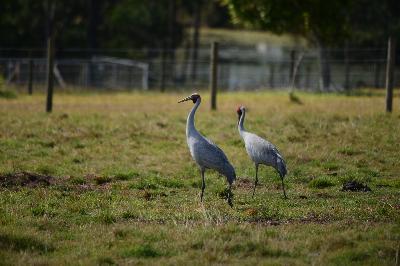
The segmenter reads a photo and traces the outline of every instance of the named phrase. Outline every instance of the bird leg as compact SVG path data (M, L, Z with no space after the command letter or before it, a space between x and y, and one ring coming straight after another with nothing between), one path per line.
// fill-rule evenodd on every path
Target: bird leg
M281 177L282 187L284 195L284 198L287 199L288 198L286 194L285 189L283 178L281 175Z
M202 188L201 195L201 202L203 202L203 196L205 188L205 179L204 175L205 171L204 169L201 169L202 185L201 190Z
M255 192L258 181L258 166L260 165L256 164L255 165L256 173L255 178L255 182L253 190L253 198L255 193Z
M231 185L230 183L228 190L228 197L227 201L230 207L233 208L233 204L232 200L233 194L231 190Z

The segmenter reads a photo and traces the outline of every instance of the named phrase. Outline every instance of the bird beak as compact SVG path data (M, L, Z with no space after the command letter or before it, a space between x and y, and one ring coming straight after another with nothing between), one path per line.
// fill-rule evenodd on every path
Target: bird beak
M180 103L191 100L191 96L187 97L177 102Z

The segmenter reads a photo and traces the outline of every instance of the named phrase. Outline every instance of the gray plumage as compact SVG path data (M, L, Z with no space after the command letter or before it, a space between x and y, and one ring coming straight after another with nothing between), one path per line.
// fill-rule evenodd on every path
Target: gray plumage
M279 174L282 182L283 193L285 198L287 198L284 186L283 179L287 172L286 165L284 160L282 156L274 145L268 141L252 133L246 131L243 127L245 116L246 107L240 106L237 111L239 120L238 123L238 130L240 134L244 141L246 150L249 156L255 165L256 171L255 183L253 191L253 195L254 195L258 180L258 168L259 164L263 164L275 168Z
M194 117L197 109L201 102L201 97L196 93L178 102L180 102L191 100L195 104L188 116L187 121L186 129L187 143L192 157L200 169L202 178L202 185L201 200L202 202L205 186L205 181L204 174L207 169L213 169L225 176L229 184L228 193L228 202L232 207L231 190L231 186L236 177L235 171L222 150L210 140L201 135L196 129L194 123Z

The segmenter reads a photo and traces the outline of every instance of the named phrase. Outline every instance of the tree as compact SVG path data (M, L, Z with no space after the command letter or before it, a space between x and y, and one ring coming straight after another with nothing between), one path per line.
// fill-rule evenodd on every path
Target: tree
M327 46L342 44L349 34L349 24L347 11L351 1L347 0L324 1L322 0L223 0L228 7L234 23L241 24L247 27L252 28L271 31L277 33L290 33L303 36L308 39L311 43L317 45L320 50L322 86L325 90L330 87L330 71L328 61L328 52L326 48Z
M182 36L182 26L174 21L173 26L172 40L167 41L170 36L170 15L174 8L170 6L171 1L164 1L150 0L146 1L136 0L121 0L111 8L105 16L105 24L106 32L104 33L106 36L105 42L107 47L117 47L121 48L132 47L137 48L146 47L161 48L163 41L171 43L170 47L175 47L180 43Z
M2 0L2 8L0 8L0 42L3 47L24 48L38 48L46 46L47 25L46 16L46 1L3 0ZM72 0L67 3L60 1L54 1L55 5L55 10L54 29L57 36L56 45L59 49L66 46L76 46L76 44L84 42L85 38L84 18L85 16L85 3L78 0ZM63 34L56 33L62 32Z
M349 22L352 34L351 36L352 42L356 42L360 44L375 45L378 43L386 43L389 35L400 35L400 18L398 15L400 11L400 1L394 0L371 1L369 0L355 0L357 1L352 1L349 10Z
M181 5L180 0L165 0L161 1L153 0L144 1L136 0L71 0L69 1L54 1L56 6L54 25L57 34L56 45L60 50L64 47L73 48L77 47L100 48L140 48L144 47L161 48L162 41L167 40L169 47L175 48L180 44L182 37L183 25L176 20L176 11ZM45 43L46 31L45 27L46 23L46 0L33 1L17 0L2 0L0 11L0 42L2 47L10 47L19 48L26 47L43 47Z

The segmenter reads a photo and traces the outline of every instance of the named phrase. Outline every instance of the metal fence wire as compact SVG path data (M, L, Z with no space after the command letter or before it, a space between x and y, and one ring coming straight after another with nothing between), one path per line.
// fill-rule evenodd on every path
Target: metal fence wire
M258 45L254 47L221 47L218 56L219 60L218 69L218 88L225 90L285 89L292 87L307 91L339 91L361 87L375 87L379 88L384 86L386 62L386 48L365 48L361 49L347 48L325 49L326 57L322 59L321 50L300 48ZM187 89L208 87L209 83L210 59L210 50L202 48L197 51L197 59L192 61L194 50L181 48L171 51L152 49L121 49L97 50L73 49L56 52L54 71L57 86L72 88L84 88L104 90L135 89L158 89L162 87L168 89ZM0 74L7 83L22 85L28 83L29 73L29 60L33 61L33 85L44 85L46 76L45 50L23 49L0 49ZM323 64L329 68L329 85L322 86L322 72ZM399 69L395 68L394 81L395 86L399 86Z

